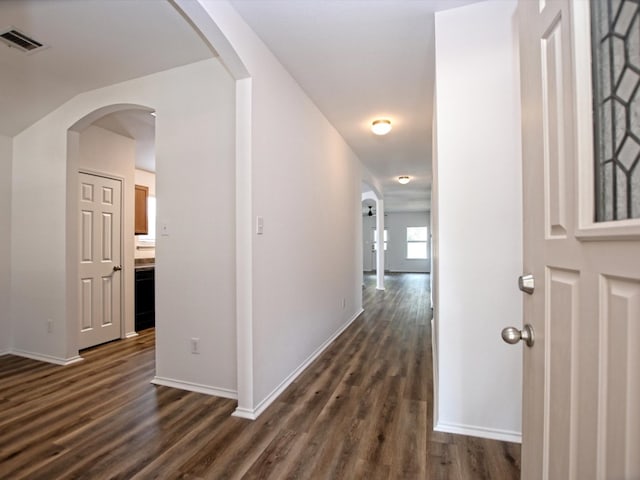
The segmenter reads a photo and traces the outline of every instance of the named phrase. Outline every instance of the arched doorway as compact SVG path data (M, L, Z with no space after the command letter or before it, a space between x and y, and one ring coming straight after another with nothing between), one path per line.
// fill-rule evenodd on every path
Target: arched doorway
M382 197L372 190L373 189L363 182L362 187L362 199L363 205L366 205L366 211L364 216L372 220L368 221L363 220L363 224L373 231L370 235L368 230L363 233L363 239L370 238L372 243L369 246L369 250L375 253L375 263L372 259L371 264L375 267L376 275L376 288L379 290L384 290L385 252L385 248L377 248L379 243L377 232L385 232L384 221L384 203ZM367 255L364 252L365 246L363 244L363 255ZM375 222L372 221L375 217Z
M134 260L136 249L134 234L136 167L144 163L155 170L154 144L155 134L155 113L151 107L128 104L118 104L99 108L86 115L71 126L67 135L67 163L69 172L68 197L69 208L68 247L71 254L69 277L69 305L74 307L78 349L86 348L109 341L136 335L134 323Z

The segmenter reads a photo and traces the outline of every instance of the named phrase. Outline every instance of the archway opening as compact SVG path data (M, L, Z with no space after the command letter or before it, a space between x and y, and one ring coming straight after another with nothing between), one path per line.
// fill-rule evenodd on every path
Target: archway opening
M143 325L137 322L139 307L144 304L147 319L154 314L155 299L153 284L145 283L144 297L136 288L137 282L136 258L150 261L146 268L146 277L153 278L155 258L155 212L148 207L155 205L155 111L152 107L130 104L114 104L95 109L73 124L67 132L68 217L67 235L68 269L68 298L70 333L76 340L78 349L89 348L109 341L135 336ZM144 190L147 194L143 200L136 197L139 190ZM139 230L140 221L136 217L144 218L145 230ZM135 234L145 234L144 242Z
M372 252L370 264L376 272L376 288L384 291L385 253L387 242L386 233L384 225L384 203L382 197L378 194L366 183L362 181L362 192L361 197L363 205L363 271L365 264L365 259L366 251ZM379 242L378 232L383 232L384 238ZM385 248L378 248L380 243L383 243ZM366 243L368 239L370 243Z

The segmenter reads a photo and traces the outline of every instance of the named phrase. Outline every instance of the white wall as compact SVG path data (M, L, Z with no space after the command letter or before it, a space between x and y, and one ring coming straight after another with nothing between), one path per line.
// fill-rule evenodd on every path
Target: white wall
M251 249L251 310L246 338L254 346L245 356L249 365L245 377L250 378L249 399L241 401L240 409L248 416L258 413L297 372L302 365L337 332L361 311L361 182L360 162L341 137L288 73L227 1L200 1L235 50L251 76L250 100L246 110L251 116L249 149L251 153L251 213L247 223L253 226L256 216L264 217L264 235L252 234Z
M438 430L517 440L521 431L521 367L522 345L510 346L502 342L499 332L507 325L520 323L522 317L521 294L517 288L517 278L522 272L522 229L519 77L516 36L514 26L515 1L489 1L436 14L437 154L437 235L438 287L435 302L438 377L436 424Z
M156 196L155 183L156 185L156 177L155 173L144 170L139 169L135 169L135 185L141 185L149 187L149 196Z
M406 227L414 227L427 226L430 232L430 212L390 212L385 215L385 228L388 233L387 251L385 253L385 259L386 269L391 272L423 272L428 273L430 269L430 260L406 259ZM373 232L376 228L375 217L363 215L363 263L365 271L375 270L376 260L372 253L373 239Z
M135 313L134 294L135 282L133 258L134 258L134 178L136 147L135 140L112 132L97 126L92 125L78 133L79 150L78 167L88 172L102 173L123 179L122 191L123 195L122 210L123 239L121 263L123 267L122 273L123 283L123 318L125 335L134 333ZM76 135L70 135L69 138L72 142Z
M78 165L73 163L73 151L67 166L67 129L91 112L108 105L141 105L157 111L156 130L157 192L159 217L169 226L169 236L158 238L156 274L157 376L161 380L210 392L234 396L236 391L234 189L235 88L233 80L217 59L211 59L85 93L77 96L15 137L14 141L12 231L12 312L14 320L14 347L23 352L32 352L55 361L65 361L77 354L76 307L73 301L76 235L73 196L67 197L67 189L76 177ZM200 354L190 354L190 338L201 338ZM47 317L54 320L54 331L47 335L44 321Z
M375 230L376 224L374 216L362 215L362 253L363 271L368 272L375 270L376 262L375 253L372 249L373 241L373 236L371 232Z
M180 88L167 98L157 98L156 137L156 175L157 225L167 224L169 236L158 235L156 243L156 328L161 334L158 340L157 376L166 379L176 379L196 385L214 386L210 393L235 396L237 388L236 355L235 252L235 82L217 59L204 64L201 69L170 76L171 85ZM200 338L200 355L190 354L190 338Z
M11 138L0 135L0 354L8 352L11 345L11 329L9 301L10 301L10 266L11 214L11 177L12 155L12 140Z

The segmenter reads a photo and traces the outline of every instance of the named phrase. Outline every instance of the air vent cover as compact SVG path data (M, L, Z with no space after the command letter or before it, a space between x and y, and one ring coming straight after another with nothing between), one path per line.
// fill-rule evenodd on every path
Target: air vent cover
M10 47L15 48L23 52L31 53L47 47L42 42L37 41L14 28L6 29L0 33L0 40Z

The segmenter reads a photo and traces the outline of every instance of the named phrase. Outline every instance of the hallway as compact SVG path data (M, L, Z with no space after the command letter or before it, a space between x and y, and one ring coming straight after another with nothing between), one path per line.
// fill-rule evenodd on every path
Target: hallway
M84 362L66 367L59 367L13 356L0 357L0 478L58 479L75 478L156 478L221 479L225 478L374 479L519 479L520 445L432 432L432 376L428 274L391 274L385 278L386 292L375 291L375 276L366 276L363 296L365 312L254 422L231 417L236 402L149 384L154 372L154 331L149 329L134 339L120 341L83 352Z

